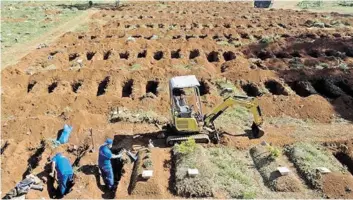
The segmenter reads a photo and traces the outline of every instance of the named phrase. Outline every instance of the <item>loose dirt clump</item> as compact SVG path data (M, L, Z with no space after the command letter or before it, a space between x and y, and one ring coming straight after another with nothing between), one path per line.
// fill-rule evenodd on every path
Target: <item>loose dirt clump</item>
M130 184L128 189L130 195L138 197L151 198L172 197L168 191L168 176L170 176L169 169L166 169L166 164L170 158L169 150L156 148L149 149L141 149L138 153L138 159L135 163L131 176ZM153 174L151 178L147 179L142 178L142 170L152 170ZM163 179L160 178L163 177Z
M323 181L323 192L327 198L334 199L352 199L353 197L353 177L349 175L350 176L348 176L344 174L334 173L330 173L326 175L323 175L322 179Z
M301 182L297 178L292 171L290 174L283 176L277 171L277 167L288 167L285 162L282 158L281 151L280 149L274 149L277 147L267 146L257 146L250 149L250 153L254 161L255 165L264 179L264 180L272 190L282 192L298 192L302 190ZM274 151L278 151L278 154Z

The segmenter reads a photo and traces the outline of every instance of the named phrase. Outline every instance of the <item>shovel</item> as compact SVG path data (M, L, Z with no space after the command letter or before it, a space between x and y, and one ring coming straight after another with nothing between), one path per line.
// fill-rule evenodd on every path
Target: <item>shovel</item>
M137 161L138 157L129 151L126 151L126 153L134 162Z
M90 133L92 144L92 148L88 151L91 153L95 152L95 149L93 135L93 131L91 127L90 129Z

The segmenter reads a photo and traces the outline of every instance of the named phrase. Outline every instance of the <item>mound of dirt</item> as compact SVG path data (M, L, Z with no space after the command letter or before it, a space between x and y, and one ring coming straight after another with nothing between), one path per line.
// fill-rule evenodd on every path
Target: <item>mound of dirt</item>
M349 174L330 173L326 175L325 174L322 178L323 186L323 191L326 196L331 199L333 198L336 199L352 199L353 197L353 176Z
M138 197L151 198L158 198L173 197L168 190L169 186L168 178L170 174L167 164L170 159L169 149L152 148L149 153L144 150L140 150L138 154L138 161L136 162L132 173L130 185L129 192L132 196ZM142 172L144 169L153 170L153 176L149 179L145 181L142 177ZM152 161L152 164L147 164L146 161ZM163 179L160 178L163 177Z
M281 156L277 157L278 158L271 157L271 153L267 147L258 145L250 149L251 154L255 165L264 179L268 186L273 190L281 192L296 192L301 191L301 183L293 173L291 173L285 176L281 176L281 174L277 171L277 167L288 167L284 161L282 160Z
M303 177L307 183L312 187L318 189L322 189L322 182L321 180L322 176L317 170L318 167L323 167L323 166L327 168L333 172L340 173L347 173L347 171L337 159L328 151L321 146L321 145L309 143L297 143L290 146L286 147L285 151L289 158L294 164L298 171Z

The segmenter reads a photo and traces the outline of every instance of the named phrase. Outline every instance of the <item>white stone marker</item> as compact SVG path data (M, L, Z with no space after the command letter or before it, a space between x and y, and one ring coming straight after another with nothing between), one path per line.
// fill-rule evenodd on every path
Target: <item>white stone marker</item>
M290 171L287 167L277 167L277 169L280 173L282 176L287 175L291 172Z
M188 169L188 174L190 177L194 177L199 174L199 173L198 169Z
M316 168L320 173L325 174L332 172L327 168L325 167L319 167L317 168Z
M142 178L147 179L151 178L153 175L153 170L143 170L142 174Z

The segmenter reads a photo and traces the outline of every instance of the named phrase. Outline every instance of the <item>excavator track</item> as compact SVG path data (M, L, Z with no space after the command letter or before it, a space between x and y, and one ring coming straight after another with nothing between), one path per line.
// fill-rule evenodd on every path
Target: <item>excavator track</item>
M196 135L192 135L176 136L168 136L166 140L166 144L170 146L172 146L176 143L179 143L183 141L187 141L189 137L195 139L195 142L198 143L209 143L210 141L209 135L207 134L194 134Z

